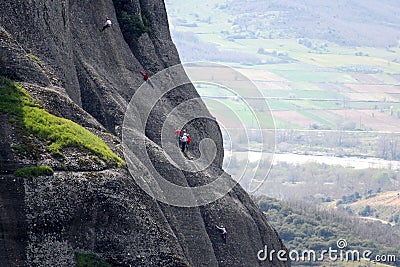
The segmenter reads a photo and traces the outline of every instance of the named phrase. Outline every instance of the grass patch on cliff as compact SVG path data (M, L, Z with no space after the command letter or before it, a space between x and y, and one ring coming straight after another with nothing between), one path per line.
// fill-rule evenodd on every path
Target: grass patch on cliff
M77 253L76 255L76 259L77 263L76 266L79 267L111 267L111 264L101 259L97 256L92 254L83 254Z
M119 157L105 144L103 140L78 124L70 120L58 117L51 114L37 104L27 92L18 84L4 78L0 78L0 113L14 115L24 130L28 134L32 134L48 142L47 150L54 155L61 155L61 148L71 147L75 147L88 150L96 155L100 158L109 163L114 163L120 167L125 165L124 161Z
M41 176L52 176L54 173L53 169L51 167L47 166L35 166L31 167L26 167L18 169L14 171L14 176L19 177L25 178L29 178Z
M38 64L40 65L41 63L40 59L36 56L30 53L28 54L27 55L27 56Z

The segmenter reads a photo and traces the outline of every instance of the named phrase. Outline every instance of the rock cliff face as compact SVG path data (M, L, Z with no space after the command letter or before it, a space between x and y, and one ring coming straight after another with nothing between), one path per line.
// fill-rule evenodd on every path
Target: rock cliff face
M12 114L0 110L0 266L73 266L91 260L114 266L286 266L290 264L276 260L260 262L256 253L266 245L271 249L285 249L277 234L268 224L265 217L240 186L236 185L231 192L212 203L198 207L182 208L168 205L152 198L139 187L133 178L146 179L150 174L139 153L129 159L138 169L132 174L101 159L88 150L78 146L63 147L60 155L49 152L47 141L39 134L25 133ZM39 106L54 115L75 122L103 139L114 152L122 157L121 133L125 111L131 98L143 82L138 71L147 70L151 75L180 62L176 49L170 38L165 8L162 0L104 0L92 1L70 0L4 0L0 12L0 75L21 84ZM198 172L183 171L166 161L161 146L161 131L164 115L185 100L199 97L191 84L171 90L152 110L142 137L146 139L148 152L157 171L173 183L191 186L208 183L221 174L231 183L231 178L222 172L221 166L223 157L222 136L215 120L205 119L192 120L187 126L197 138L192 147L197 147L203 138L214 139L217 150L213 163L207 170ZM12 174L17 168L47 164L55 170L54 175L29 178L16 177ZM215 223L224 223L229 231L228 241L225 245L215 227ZM113 21L112 27L100 33L106 15ZM199 103L198 110L208 113L204 104ZM199 156L200 151L195 148L194 155ZM147 106L147 99L143 99L143 106ZM0 91L7 85L1 83Z

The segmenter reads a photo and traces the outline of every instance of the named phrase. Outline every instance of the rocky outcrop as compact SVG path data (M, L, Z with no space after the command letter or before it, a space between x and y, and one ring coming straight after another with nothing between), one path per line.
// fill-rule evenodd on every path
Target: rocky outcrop
M278 235L268 224L265 217L239 185L233 185L233 190L215 202L197 207L175 207L156 200L144 192L137 184L137 179L152 180L148 164L136 150L129 159L137 171L129 173L125 168L117 169L96 159L88 151L75 148L63 149L62 159L55 157L47 151L45 142L37 136L26 135L10 114L0 114L1 129L0 178L0 248L0 265L5 266L72 266L77 264L77 255L94 255L115 266L288 266L287 262L259 262L256 253L266 245L274 250L285 249ZM33 0L29 1L7 0L2 3L0 29L0 74L20 83L40 105L54 115L74 121L102 138L122 158L121 132L124 115L131 98L143 82L138 71L147 70L152 75L179 62L178 54L170 38L164 3L160 0L107 0L91 1L69 0ZM212 119L200 118L189 122L186 126L196 138L193 143L195 157L200 157L199 142L206 137L215 142L216 154L211 165L203 171L185 171L169 163L161 141L163 122L166 115L182 102L199 97L191 83L171 90L153 107L144 132L138 134L147 144L147 151L156 170L173 183L192 187L209 183L221 174L228 184L235 182L221 168L223 156L222 139L218 124ZM32 165L49 165L56 171L53 176L21 179L13 176L12 172L17 168ZM215 223L224 223L229 231L229 241L225 245L215 227ZM17 148L28 142L36 154L20 153ZM98 31L107 15L113 22L112 27L102 32ZM204 104L199 101L194 112L209 114ZM133 32L125 30L127 21L139 23ZM136 111L149 106L148 99L143 99ZM124 20L121 14L128 15L131 20Z

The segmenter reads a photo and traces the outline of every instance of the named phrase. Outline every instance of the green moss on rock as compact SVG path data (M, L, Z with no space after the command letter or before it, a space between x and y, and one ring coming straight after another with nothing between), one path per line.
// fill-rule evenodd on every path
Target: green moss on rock
M125 165L124 161L119 157L105 144L103 140L86 129L73 121L55 116L51 114L37 104L27 92L18 84L4 78L0 78L0 113L14 115L20 123L24 131L28 134L32 134L48 142L47 148L52 155L59 155L61 149L68 147L76 147L81 149L85 149L93 153L103 160L109 163L114 163L120 167Z
M14 176L25 178L29 178L41 176L50 176L54 174L54 172L52 168L48 166L34 166L32 167L26 167L18 169L14 171Z
M40 59L36 56L30 53L28 55L26 55L38 64L41 65L41 63Z

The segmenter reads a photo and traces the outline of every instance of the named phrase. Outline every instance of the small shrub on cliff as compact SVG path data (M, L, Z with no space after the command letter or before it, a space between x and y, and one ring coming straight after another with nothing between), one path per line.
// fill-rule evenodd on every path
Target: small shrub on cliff
M52 176L54 173L53 169L51 167L47 166L34 166L32 167L26 167L18 169L14 172L14 176L25 178L29 178L41 176Z
M140 18L139 16L131 15L124 11L121 11L118 16L118 20L121 26L121 30L125 37L126 36L130 36L136 39L140 37L143 33L147 32L146 26Z
M135 43L140 36L145 33L149 31L150 27L150 22L148 14L142 9L141 14L135 14L136 8L132 4L131 0L113 0L114 4L117 15L117 18L120 25L121 30L125 38L129 44Z
M77 263L76 267L111 267L111 264L108 263L102 260L98 257L96 255L90 254L83 254L77 253L76 255Z

